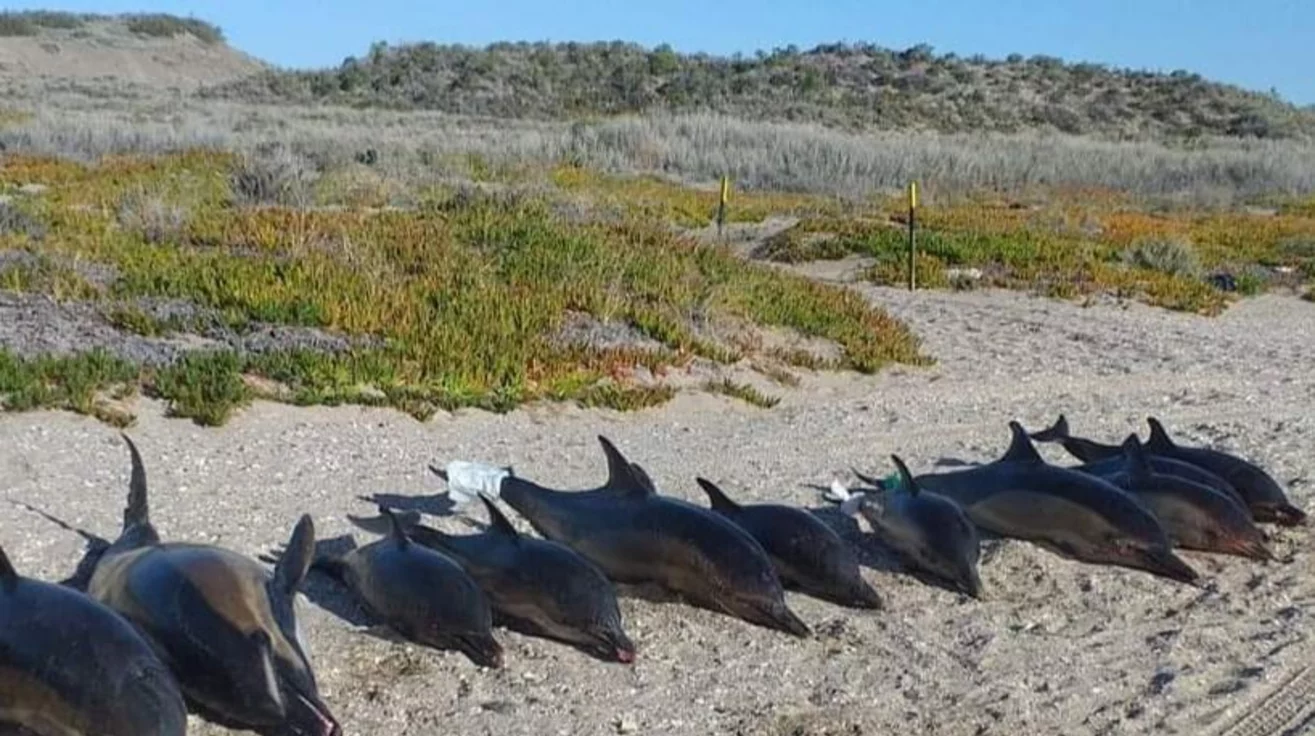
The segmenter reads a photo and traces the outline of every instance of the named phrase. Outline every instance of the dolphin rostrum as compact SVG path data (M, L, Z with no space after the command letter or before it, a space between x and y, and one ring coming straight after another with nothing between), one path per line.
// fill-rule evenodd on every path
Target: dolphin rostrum
M448 495L458 504L470 502L480 493L503 500L527 520L541 536L567 545L598 565L615 583L656 583L702 607L726 613L752 623L804 637L811 631L786 605L783 586L765 549L747 532L718 513L677 498L659 494L647 475L626 460L606 437L597 436L608 461L608 479L602 487L583 491L552 490L517 476L509 469L468 461L452 461L442 473L448 483Z
M1240 502L1213 489L1178 476L1155 473L1137 435L1133 432L1123 443L1125 467L1120 473L1105 476L1107 480L1136 495L1148 505L1164 527L1174 546L1186 549L1233 554L1263 561L1272 560L1274 555L1266 548L1263 532L1257 528L1249 510Z
M319 696L316 680L295 614L295 598L310 563L315 541L312 517L303 515L295 527L285 554L271 573L251 558L219 546L181 542L162 542L149 517L145 469L134 443L124 434L132 462L131 481L121 534L97 560L88 585L88 593L135 624L174 674L189 705L202 717L221 725L274 736L340 736L341 728Z
M186 705L174 676L137 629L117 613L74 588L20 576L0 548L0 733L72 736L185 736L187 721Z

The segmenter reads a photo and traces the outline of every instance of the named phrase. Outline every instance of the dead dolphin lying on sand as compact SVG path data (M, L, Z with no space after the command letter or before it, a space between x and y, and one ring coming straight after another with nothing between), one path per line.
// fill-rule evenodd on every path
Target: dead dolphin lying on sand
M469 461L452 461L441 474L449 485L448 495L458 504L468 503L481 493L503 500L526 519L542 537L567 545L599 566L614 583L656 583L698 605L760 625L804 637L810 630L786 605L783 587L765 550L750 534L725 517L689 502L657 493L650 479L623 457L611 442L601 435L597 437L608 460L608 479L602 487L583 491L552 490L514 475L510 469Z
M1147 417L1150 435L1145 445L1148 453L1173 458L1205 468L1228 481L1244 499L1257 521L1277 523L1286 526L1295 526L1305 523L1307 514L1290 503L1281 487L1269 474L1256 465L1240 457L1210 448L1181 446L1173 442L1160 422L1154 417Z
M924 491L898 456L891 455L898 469L897 481L877 493L852 493L837 481L833 481L825 500L839 504L842 512L850 516L861 514L869 523L878 539L905 558L914 567L948 583L955 589L975 598L981 598L982 588L978 568L980 545L978 530L956 503L938 494Z
M1231 489L1248 507L1255 521L1276 523L1287 526L1304 524L1307 514L1290 503L1280 486L1269 474L1254 464L1237 456L1208 448L1180 446L1171 440L1161 423L1154 417L1147 418L1151 433L1144 445L1155 471L1180 475L1220 490ZM1124 453L1121 445L1108 445L1070 435L1066 418L1061 414L1053 426L1032 435L1037 441L1060 442L1069 453L1089 464L1120 456ZM1193 466L1206 474L1204 478L1173 463ZM1212 478L1222 479L1224 487Z
M411 540L406 530L388 508L380 506L379 511L391 522L388 535L338 557L316 556L312 566L343 582L365 605L368 611L406 638L439 649L457 649L476 664L497 669L503 663L502 647L492 635L492 613L486 597L478 585L459 563L442 553Z
M145 470L136 447L125 434L132 461L132 476L121 534L96 562L87 592L134 623L173 672L188 703L204 718L223 725L275 736L338 736L342 730L320 697L295 614L294 598L311 562L315 533L310 515L300 517L283 556L271 574L255 560L221 547L181 542L162 543L149 518Z
M1122 445L1104 444L1088 439L1071 436L1066 416L1061 413L1052 427L1028 434L1036 442L1058 443L1072 456L1082 461L1083 465L1071 466L1075 470L1103 477L1122 473L1125 468L1125 453ZM1245 505L1245 501L1239 492L1227 481L1209 470L1181 460L1146 452L1147 461L1155 473L1180 477L1207 486L1233 498L1238 502Z
M135 627L111 609L73 588L20 576L0 548L0 733L71 736L184 736L188 719L185 704L174 676Z
M1266 546L1264 537L1246 506L1234 498L1213 489L1178 476L1155 473L1136 433L1129 435L1124 444L1124 467L1121 472L1105 476L1107 480L1132 493L1146 503L1166 530L1174 546L1188 549L1237 555L1263 561L1272 560L1273 556Z
M977 526L1002 536L1025 540L1085 562L1123 566L1141 570L1186 583L1195 583L1199 574L1173 552L1167 532L1146 505L1131 494L1098 477L1044 462L1023 428L1015 421L1009 422L1013 440L1005 455L991 463L965 470L921 475L916 480L923 488L946 496L958 503Z
M740 504L732 500L715 483L700 477L695 479L708 496L711 508L746 530L759 542L770 556L783 585L840 605L858 608L880 608L882 604L878 594L862 577L855 553L831 527L806 510L780 504Z
M412 541L443 553L458 562L482 589L496 619L523 630L572 644L601 658L628 663L634 661L635 647L624 631L613 584L596 565L563 544L520 534L494 503L480 495L491 520L486 531L475 535L452 535L420 524L419 512L392 512ZM388 520L382 516L368 519L347 515L354 524L379 534Z

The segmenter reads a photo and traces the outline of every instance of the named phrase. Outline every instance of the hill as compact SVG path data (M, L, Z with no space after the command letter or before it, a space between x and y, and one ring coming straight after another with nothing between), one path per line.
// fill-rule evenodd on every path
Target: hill
M710 111L754 120L807 121L848 129L1021 132L1036 129L1126 139L1189 138L1199 136L1310 138L1315 134L1315 113L1272 96L1206 80L1189 72L1157 73L1062 61L1053 57L1013 55L1004 60L937 54L924 45L897 52L868 44L829 44L802 51L792 46L748 57L677 53L665 46L649 49L631 43L498 43L482 48L424 43L390 47L380 41L362 58L348 58L336 69L300 71L269 70L244 80L203 89L201 95L267 102L323 102L521 118L560 119L657 111Z
M0 12L0 79L10 82L75 81L122 81L146 87L183 89L190 92L203 85L217 84L247 77L266 68L262 62L227 45L220 29L204 21L163 14L96 15L46 11Z

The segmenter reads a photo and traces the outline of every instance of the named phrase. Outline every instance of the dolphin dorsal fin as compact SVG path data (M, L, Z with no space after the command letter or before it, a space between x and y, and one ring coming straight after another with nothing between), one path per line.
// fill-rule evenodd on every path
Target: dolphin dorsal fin
M1012 434L1011 443L1007 451L1000 461L1007 462L1026 462L1039 463L1044 462L1024 428L1016 421L1012 421L1008 424Z
M17 582L19 577L15 569L7 557L2 547L0 547L0 590L11 590Z
M518 542L521 536L519 531L513 526L509 520L502 512L489 498L482 494L478 495L486 508L490 519L490 528L496 532L510 537Z
M716 510L733 512L739 510L740 505L730 498L716 485L710 481L701 477L697 477L696 481L709 498L711 507Z
M651 479L644 470L626 460L612 442L600 433L597 437L607 459L608 469L607 488L643 497L655 494L656 490Z
M1150 428L1150 434L1145 446L1153 452L1172 449L1177 445L1170 439L1166 430L1158 419L1152 416L1146 419Z
M1066 440L1071 438L1069 427L1065 414L1061 413L1053 424L1047 428L1030 434L1031 439L1040 442L1057 442Z
M296 525L284 553L280 557L274 569L273 578L278 591L289 596L295 592L306 576L313 561L315 550L315 528L310 514L303 514Z
M399 548L405 549L410 545L411 541L409 536L404 526L397 516L387 506L379 505L378 509L381 515L385 516L389 520L390 526L390 536L396 543Z
M121 436L129 449L131 462L131 471L128 498L123 514L123 530L126 531L134 526L150 524L146 474L143 461L137 448L127 434L120 432Z
M1136 433L1131 433L1121 445L1129 475L1134 481L1144 479L1151 475L1152 471L1141 442Z
M890 459L897 467L901 490L902 490L913 496L918 495L920 488L906 464L902 460L898 455L892 454Z

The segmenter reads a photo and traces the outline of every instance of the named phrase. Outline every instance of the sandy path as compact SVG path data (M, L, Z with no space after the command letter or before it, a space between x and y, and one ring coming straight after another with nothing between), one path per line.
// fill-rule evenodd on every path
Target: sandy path
M630 415L545 406L501 416L469 411L421 424L391 411L255 405L219 431L161 417L158 408L143 404L136 437L152 481L154 518L164 536L217 542L254 555L283 542L301 511L313 511L322 537L361 533L342 514L371 512L357 494L431 495L443 489L424 465L459 457L509 464L544 483L581 487L603 478L599 431L648 468L665 491L704 503L692 474L705 474L736 496L820 505L805 483L823 483L855 466L884 476L896 451L919 473L943 457L986 461L1003 451L1012 417L1033 428L1066 411L1076 432L1109 440L1145 430L1144 416L1154 411L1177 436L1243 452L1269 467L1299 505L1311 505L1315 432L1315 306L1285 297L1254 298L1213 321L1134 305L1085 307L1007 293L917 293L873 289L872 297L911 323L939 364L866 378L817 376L769 412L712 397L682 396L666 407ZM1284 561L1270 565L1185 553L1214 585L1205 592L1121 569L1082 565L1015 541L994 545L981 569L990 600L975 603L913 580L863 541L870 578L887 599L888 610L862 614L792 593L791 605L818 633L804 642L691 607L626 597L621 609L641 655L634 667L603 664L560 645L501 631L508 667L482 672L462 657L375 639L329 611L358 616L332 586L315 577L302 613L325 695L351 734L603 734L607 733L936 734L1212 733L1311 657L1307 633L1315 592L1307 531L1278 531L1272 545ZM44 412L0 417L0 492L104 536L117 532L129 461L115 431L84 417ZM80 539L23 510L0 505L0 538L19 569L47 579L68 575L80 554ZM436 524L460 531L459 520L439 519ZM226 733L198 722L194 733Z

